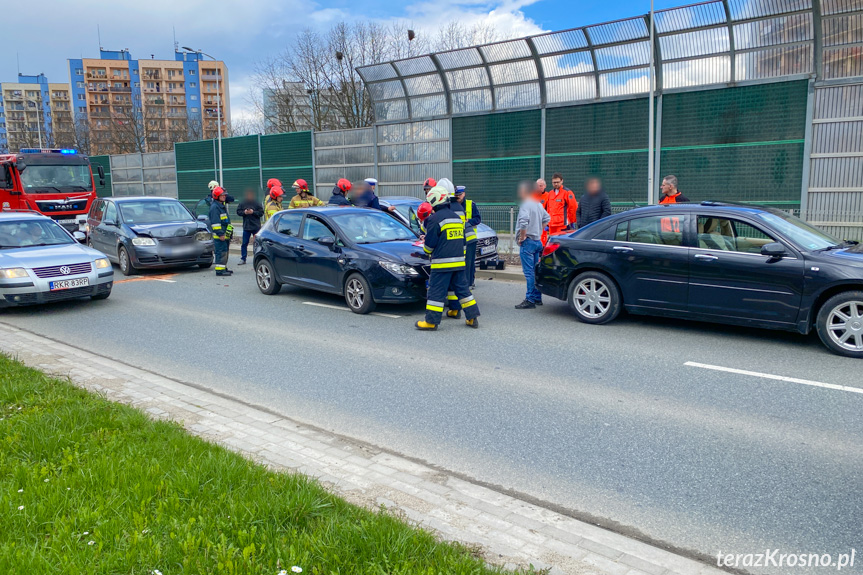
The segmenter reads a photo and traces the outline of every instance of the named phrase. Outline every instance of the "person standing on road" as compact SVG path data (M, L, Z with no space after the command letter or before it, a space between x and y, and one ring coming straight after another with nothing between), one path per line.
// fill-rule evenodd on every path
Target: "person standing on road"
M452 284L460 306L464 309L467 327L478 328L479 308L467 285L464 272L465 260L464 224L461 219L450 207L450 192L444 187L439 185L432 188L427 195L427 200L435 212L424 221L425 232L423 248L425 253L430 255L431 267L425 319L417 322L416 327L421 330L436 330L441 320L445 305L445 297Z
M241 217L243 222L243 231L241 249L241 259L238 265L245 265L248 252L248 246L261 227L261 219L264 214L264 208L257 200L255 191L251 188L246 190L244 201L239 203L237 207L237 215Z
M533 193L534 199L540 203L544 208L548 192L547 191L547 182L541 178L536 181L535 188Z
M358 207L366 207L389 212L393 212L396 208L393 206L385 207L381 206L378 198L375 193L375 189L377 184L377 180L373 178L368 178L364 180L364 187L361 193L356 196L353 200L353 204Z
M542 305L542 297L535 283L535 271L543 249L541 239L543 229L549 224L551 217L536 199L528 183L524 183L519 188L518 196L521 201L515 231L520 249L520 258L524 275L526 280L526 296L524 301L514 307L518 309L533 309L538 305Z
M551 218L548 227L548 236L556 235L576 228L578 203L573 192L564 186L563 176L559 173L555 173L552 178L553 189L546 194L545 208ZM543 238L543 245L547 239Z
M691 201L678 190L678 180L676 176L672 175L669 175L664 177L661 184L661 195L659 204L687 203Z
M348 192L351 190L352 185L350 181L344 178L340 178L333 189L327 205L334 206L350 206L351 204L347 197Z
M278 180L272 179L268 182L269 192L267 197L265 200L265 206L264 221L268 221L273 215L282 210L282 199L284 195L284 192ZM271 182L275 182L271 187Z
M588 179L585 184L585 192L578 204L576 216L577 227L581 228L589 224L611 215L611 203L598 178L593 177Z
M468 284L472 289L474 288L475 274L476 250L478 241L476 228L482 221L480 212L474 201L466 199L466 186L456 186L454 208L458 212L459 210L455 204L460 206L460 216L465 222L466 260L466 271Z
M298 179L291 185L296 194L289 203L288 209L305 208L326 205L323 201L311 194L307 182L303 179Z
M233 235L233 229L226 206L227 193L220 187L216 187L212 193L212 197L213 201L210 207L209 214L209 219L214 239L214 252L215 270L217 276L230 276L233 272L227 268L228 252L230 241Z
M212 193L215 188L220 186L218 182L213 180L208 183L209 192L205 198L205 202L209 209L213 201ZM229 194L226 194L226 203L233 203L235 200L235 198Z

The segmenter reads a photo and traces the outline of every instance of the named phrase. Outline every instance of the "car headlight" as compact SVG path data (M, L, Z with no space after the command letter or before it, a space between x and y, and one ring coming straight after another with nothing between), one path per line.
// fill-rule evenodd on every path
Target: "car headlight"
M379 264L385 269L391 273L395 275L402 275L409 276L418 275L418 272L412 267L404 264L400 264L392 262L384 261L380 261Z
M0 278L10 279L15 278L25 278L29 276L25 268L8 268L6 269L0 269Z
M111 267L111 264L108 259L104 258L99 258L94 261L94 267L97 269L102 269Z
M212 235L208 232L205 231L201 231L196 233L195 237L196 241L203 242L212 240Z
M132 239L132 244L136 246L155 246L156 242L154 239L145 237L137 237Z

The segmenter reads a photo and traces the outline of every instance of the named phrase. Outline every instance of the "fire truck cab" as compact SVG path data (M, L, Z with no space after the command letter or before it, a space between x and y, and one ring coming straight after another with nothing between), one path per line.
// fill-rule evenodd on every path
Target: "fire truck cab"
M31 149L21 149L17 154L0 154L0 211L23 210L39 212L51 218L71 232L76 231L86 232L87 216L92 203L97 196L89 158L73 149ZM96 166L101 185L105 183L103 166Z

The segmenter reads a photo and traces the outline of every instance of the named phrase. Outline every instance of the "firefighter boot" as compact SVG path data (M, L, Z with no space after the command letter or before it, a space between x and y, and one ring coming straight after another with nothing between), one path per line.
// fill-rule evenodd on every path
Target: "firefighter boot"
M449 318L459 319L461 316L461 310L448 310L445 315Z
M465 323L468 327L473 328L475 329L479 327L478 318L473 318L475 319L467 319Z
M416 323L417 329L427 331L433 331L437 329L437 324L428 323L422 320Z

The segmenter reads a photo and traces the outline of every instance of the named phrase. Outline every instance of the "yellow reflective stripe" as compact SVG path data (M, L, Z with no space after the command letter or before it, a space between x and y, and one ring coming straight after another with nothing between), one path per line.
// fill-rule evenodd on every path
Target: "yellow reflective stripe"
M460 224L447 224L443 225L439 228L443 231L450 229L463 229L463 223L458 223Z
M438 306L428 305L426 307L427 310L439 312L443 312L444 308L442 306Z
M471 233L466 236L466 241L470 241L475 240L477 239L477 235L475 233Z
M475 300L472 301L468 302L462 304L462 308L465 308L470 307L477 304Z
M220 217L221 220L226 220L228 219L228 215L226 214L221 214Z
M470 200L466 200L465 203L466 217L468 220L472 218L472 201Z
M424 252L428 254L431 254L433 251L433 249L428 247L429 246L424 245L423 248Z
M465 262L461 262L443 263L432 263L431 266L432 269L461 268L465 267Z
M219 229L219 231L222 227L221 224L213 224L212 226L213 230Z
M475 297L471 295L470 296L463 298L459 300L461 304L466 304L475 300Z
M458 297L454 294L448 294L447 297L448 300L453 301L457 301L458 299Z

